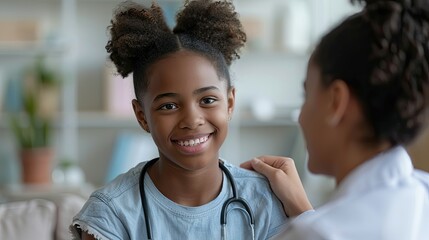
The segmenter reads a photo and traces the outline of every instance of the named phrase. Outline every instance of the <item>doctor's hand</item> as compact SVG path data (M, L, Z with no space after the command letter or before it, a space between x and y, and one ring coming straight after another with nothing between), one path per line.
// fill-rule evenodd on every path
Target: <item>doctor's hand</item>
M293 159L285 157L264 155L245 162L239 166L243 168L256 171L266 176L270 183L272 189L282 203L285 213L290 217L294 217L306 211L314 209L308 199L294 163Z

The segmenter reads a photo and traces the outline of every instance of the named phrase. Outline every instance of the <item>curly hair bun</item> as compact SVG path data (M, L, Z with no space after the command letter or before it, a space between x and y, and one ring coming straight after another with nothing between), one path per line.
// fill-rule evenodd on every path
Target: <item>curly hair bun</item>
M111 40L109 40L106 46L107 53L110 53L110 58L115 64L119 73L124 77L131 73L142 56L148 55L157 44L157 40L162 39L169 38L173 35L167 25L164 19L161 8L157 4L153 3L151 7L147 8L141 5L130 2L123 2L116 11L109 27L111 36Z
M369 24L374 42L372 59L377 63L373 69L370 78L370 87L374 90L374 94L367 98L370 106L375 110L369 114L375 124L375 128L379 135L385 134L394 143L409 143L424 123L424 117L428 107L429 99L429 1L425 0L353 0L366 3L363 13L363 18ZM385 116L384 121L377 121L381 115ZM389 102L389 106L384 105L383 102Z
M200 0L196 1L186 1L185 5L182 11L177 14L177 24L173 31L176 34L182 34L189 35L209 44L216 49L221 52L224 57L227 64L230 65L233 60L239 58L238 50L243 47L246 40L246 36L243 30L238 16L232 3L228 1Z

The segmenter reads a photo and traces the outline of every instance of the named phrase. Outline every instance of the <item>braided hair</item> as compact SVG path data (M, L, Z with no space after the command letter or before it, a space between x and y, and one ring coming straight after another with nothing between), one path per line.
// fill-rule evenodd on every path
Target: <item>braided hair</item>
M147 76L148 68L161 59L181 50L191 51L207 58L217 70L218 75L227 81L228 88L232 87L229 71L229 67L233 61L239 57L239 49L245 45L246 37L233 4L229 1L203 0L193 0L185 2L183 9L176 16L176 25L173 30L168 27L160 6L155 3L148 7L129 1L122 3L117 9L109 27L111 38L106 45L106 49L121 76L125 77L133 72L134 89L137 99L141 100L143 92L147 89L148 83Z
M347 84L360 103L367 121L372 129L373 135L370 140L381 141L387 140L393 145L410 143L420 131L425 122L429 103L429 5L427 0L352 0L366 4L363 10L347 19L322 38L312 57L322 72L322 85L327 86L336 79L341 79Z

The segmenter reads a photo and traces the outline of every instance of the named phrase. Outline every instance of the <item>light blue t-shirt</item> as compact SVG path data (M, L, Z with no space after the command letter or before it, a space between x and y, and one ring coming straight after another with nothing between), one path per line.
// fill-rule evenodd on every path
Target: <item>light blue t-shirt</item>
M81 239L78 235L80 229L93 235L98 239L134 239L138 240L147 239L147 235L143 211L141 204L139 188L139 177L145 162L139 164L128 172L119 176L106 186L94 192L79 213L74 217L72 231L77 239ZM204 205L196 207L188 207L177 204L167 198L160 193L151 180L148 174L145 174L145 189L152 230L152 238L156 240L181 239L198 239L208 240L221 238L220 214L223 203L232 196L231 186L225 175L221 192L215 199ZM271 191L267 180L262 176L256 173L242 169L225 162L225 166L229 169L235 179L238 195L248 202L255 216L255 239L267 239L276 234L284 228L287 220L280 202ZM227 228L227 239L244 240L251 239L251 231L248 217L240 204L233 203L228 207Z

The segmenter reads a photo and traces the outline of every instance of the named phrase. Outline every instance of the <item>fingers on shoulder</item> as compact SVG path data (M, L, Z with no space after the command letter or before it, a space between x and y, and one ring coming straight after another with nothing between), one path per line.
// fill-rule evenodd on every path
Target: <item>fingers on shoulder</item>
M257 158L267 164L276 168L282 168L288 166L294 166L295 164L293 159L288 157L280 156L266 155L264 155Z
M252 170L253 170L253 168L251 162L253 160L249 160L249 161L244 162L240 164L240 167L245 169Z

